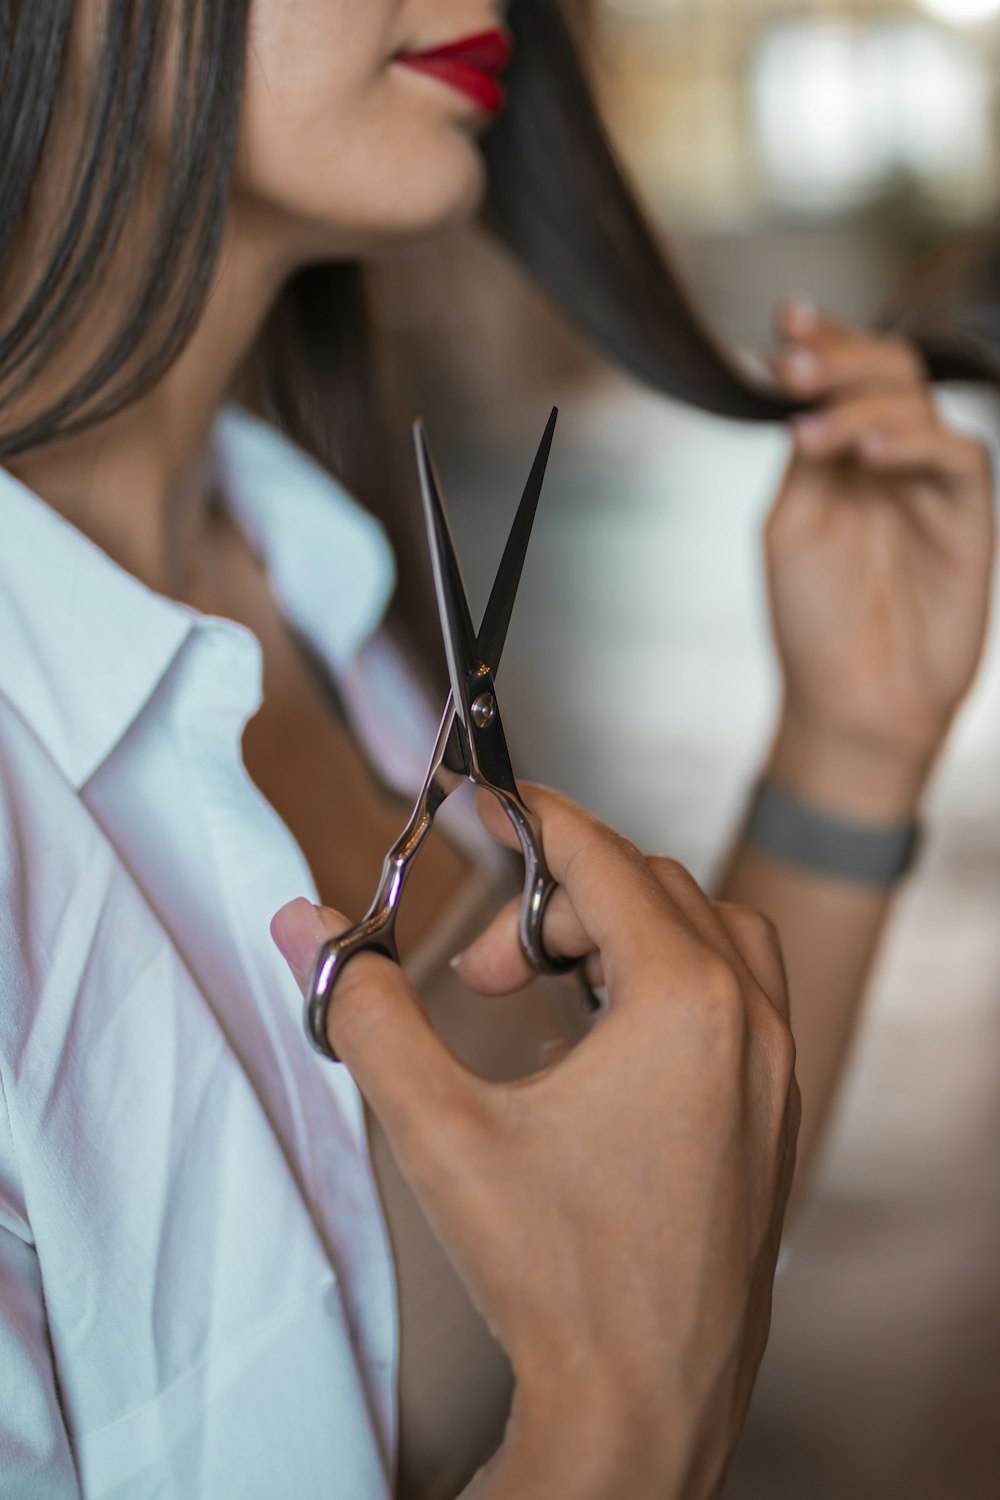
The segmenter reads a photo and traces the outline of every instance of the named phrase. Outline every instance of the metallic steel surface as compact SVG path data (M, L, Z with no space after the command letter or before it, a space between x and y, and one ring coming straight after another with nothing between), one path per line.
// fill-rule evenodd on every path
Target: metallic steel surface
M540 823L520 797L506 742L493 678L501 658L545 472L557 415L553 408L510 531L479 632L474 630L456 553L423 426L416 423L415 442L424 515L451 688L424 783L405 829L387 854L376 896L361 923L323 946L314 965L305 1001L305 1028L315 1050L337 1062L328 1038L327 1019L337 981L346 963L366 951L399 963L395 932L396 918L409 872L442 802L467 779L493 795L503 808L517 836L526 866L519 916L519 940L525 956L538 974L561 974L578 966L577 961L552 957L545 949L542 933L544 915L556 884L545 861Z

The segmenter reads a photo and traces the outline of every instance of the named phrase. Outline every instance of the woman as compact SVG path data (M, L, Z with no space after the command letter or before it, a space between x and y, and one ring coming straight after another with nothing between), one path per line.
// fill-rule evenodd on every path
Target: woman
M0 1469L10 1494L454 1496L508 1435L485 1494L711 1494L738 1431L764 1341L796 1116L782 967L772 931L745 911L712 906L672 864L647 860L551 794L536 793L549 856L564 888L545 931L551 952L587 953L613 1004L587 1036L572 992L547 983L491 1002L525 980L506 916L495 914L502 882L476 829L461 820L424 855L407 902L409 965L439 1034L472 1068L459 1070L425 1024L403 976L368 959L351 966L331 1015L331 1040L349 1069L323 1069L301 1044L294 984L264 932L269 918L295 972L339 919L314 909L363 910L421 754L423 698L407 665L425 622L420 593L401 590L389 630L378 628L393 582L384 533L300 449L346 478L384 518L414 580L416 556L374 469L373 386L360 300L361 259L467 218L489 185L494 222L600 346L674 393L733 416L778 418L794 406L746 386L697 329L606 152L554 5L511 5L510 109L480 152L493 72L480 49L500 15L479 0L258 0L257 5L34 0L9 10L1 114L3 203L0 764L3 841L0 1190ZM773 770L794 792L850 819L905 820L974 664L984 604L990 509L981 450L938 424L912 356L801 315L783 373L796 394L828 398L827 428L803 428L773 533L775 624L796 646ZM814 1071L832 1070L885 900L801 876L747 846L729 881L801 935L796 984L808 986L817 930L837 923ZM939 672L889 715L886 696L915 647L890 627L885 658L866 660L911 549L923 549L918 606L956 637ZM850 650L832 652L813 594L797 599L799 568L837 566L853 584L875 528L885 540ZM935 538L943 515L976 541L948 551ZM838 703L810 696L819 658Z

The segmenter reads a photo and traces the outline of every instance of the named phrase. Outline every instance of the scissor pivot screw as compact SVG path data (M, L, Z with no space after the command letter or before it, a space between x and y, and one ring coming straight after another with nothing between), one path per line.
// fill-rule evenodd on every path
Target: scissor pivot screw
M492 693L484 692L477 697L471 704L471 713L474 724L480 730L487 728L493 721L496 716L496 702Z

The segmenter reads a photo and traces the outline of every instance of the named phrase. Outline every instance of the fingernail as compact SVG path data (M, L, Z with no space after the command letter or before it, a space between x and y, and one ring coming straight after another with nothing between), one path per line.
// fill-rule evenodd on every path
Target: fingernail
M797 439L803 447L809 448L820 442L827 432L828 424L827 416L821 413L811 413L793 419L792 425Z
M786 379L797 385L809 385L816 381L821 371L820 359L813 352L805 349L794 349L782 356L781 365Z
M459 968L465 955L465 950L464 949L449 960L449 967L455 970Z
M310 972L318 949L330 934L317 908L305 898L297 898L278 910L271 922L270 929L273 940L297 979L303 984Z
M885 454L892 448L892 436L883 432L873 431L863 435L861 442L862 451L866 454L873 457Z
M776 372L775 365L778 356L744 347L740 347L735 350L735 356L741 370L748 375L757 384L775 391L780 391L782 383Z

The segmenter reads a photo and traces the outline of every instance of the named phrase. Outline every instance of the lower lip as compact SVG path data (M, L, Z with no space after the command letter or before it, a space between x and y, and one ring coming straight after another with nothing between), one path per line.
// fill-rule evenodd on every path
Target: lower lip
M501 33L490 34L461 45L434 52L401 54L396 60L402 65L433 78L467 97L485 114L496 117L502 110L506 99L505 91L495 75L509 61L509 44ZM480 61L485 43L490 66L484 67Z

